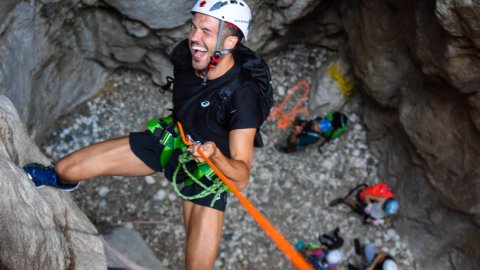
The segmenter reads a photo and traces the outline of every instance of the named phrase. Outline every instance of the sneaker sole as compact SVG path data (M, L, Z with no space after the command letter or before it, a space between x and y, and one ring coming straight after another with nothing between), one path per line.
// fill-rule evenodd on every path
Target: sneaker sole
M55 189L63 191L67 191L69 192L74 190L78 188L80 184L81 183L77 183L77 186L73 188L69 189L64 189L57 187L46 185L42 185L38 186L34 184L35 188L37 189L41 189L45 187L46 186L48 186ZM33 182L33 179L30 174L26 173L27 177Z

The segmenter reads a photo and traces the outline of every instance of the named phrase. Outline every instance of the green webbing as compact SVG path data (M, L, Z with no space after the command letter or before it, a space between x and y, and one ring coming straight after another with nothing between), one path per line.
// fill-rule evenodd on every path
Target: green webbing
M178 196L186 200L191 200L203 198L213 194L215 194L210 204L212 208L216 200L218 200L223 192L229 192L229 190L216 175L212 168L205 162L197 163L197 167L192 173L186 168L186 163L194 159L192 157L187 151L187 147L180 138L179 131L176 124L173 128L174 135L169 131L167 126L173 123L173 118L171 115L167 117L159 119L155 118L150 120L147 124L148 129L153 135L159 128L162 132L159 141L164 147L160 157L160 164L163 169L165 168L175 149L179 149L184 153L179 156L177 167L174 172L172 182L173 187ZM183 185L189 186L195 183L202 187L204 191L192 196L187 196L181 193L177 184L177 175L181 167L188 176L188 178ZM213 182L211 186L207 186L200 181L201 177L205 177Z
M168 162L175 149L180 149L184 152L187 148L185 144L184 145L179 135L178 128L175 124L173 131L178 135L173 135L170 131L165 128L173 122L173 116L169 116L159 119L155 119L157 118L152 119L147 123L147 127L150 132L154 135L156 130L161 129L163 132L159 140L159 141L164 147L160 157L160 162L161 168L165 169Z

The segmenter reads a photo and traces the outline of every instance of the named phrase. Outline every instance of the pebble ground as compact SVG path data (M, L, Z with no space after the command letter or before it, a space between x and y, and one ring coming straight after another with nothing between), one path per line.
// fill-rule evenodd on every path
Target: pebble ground
M398 261L400 269L417 269L407 246L392 226L375 227L371 225L364 225L359 217L344 206L327 207L329 200L347 194L350 189L360 183L372 184L381 181L377 176L377 166L378 162L368 149L365 130L360 115L361 97L355 92L343 109L350 119L350 130L336 140L324 146L321 153L314 146L302 152L284 154L277 151L273 145L284 141L288 132L277 127L274 121L267 121L262 129L266 146L255 151L255 161L250 182L244 194L292 244L301 240L309 244L317 244L319 235L338 227L345 243L342 249L345 257L337 269L347 269L347 263L359 265L363 259L353 252L353 239L358 238L363 242L373 243L378 250L389 252ZM176 196L169 182L160 174L143 177L99 177L92 181L84 181L78 190L72 192L74 199L96 226L127 226L138 230L163 264L165 269L184 269L183 252L185 239L180 199ZM42 148L54 160L70 152L90 144L108 139L126 135L130 132L145 129L145 124L150 118L168 115L168 109L172 107L169 94L160 94L145 74L124 70L112 74L101 93L58 121L57 128L45 141ZM288 260L247 213L233 195L229 197L224 229L220 250L215 269L295 269ZM316 69L321 68L333 52L301 45L294 45L268 61L271 69L276 102L280 102L288 93L288 89L301 80L311 81Z

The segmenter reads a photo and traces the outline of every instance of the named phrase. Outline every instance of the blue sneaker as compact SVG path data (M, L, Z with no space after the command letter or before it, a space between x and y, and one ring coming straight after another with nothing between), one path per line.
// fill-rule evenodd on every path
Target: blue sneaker
M28 177L32 180L37 188L41 188L45 185L51 186L65 191L71 191L77 188L80 184L64 184L58 183L57 179L57 175L53 166L46 166L36 163L31 163L24 166L23 169L26 173Z

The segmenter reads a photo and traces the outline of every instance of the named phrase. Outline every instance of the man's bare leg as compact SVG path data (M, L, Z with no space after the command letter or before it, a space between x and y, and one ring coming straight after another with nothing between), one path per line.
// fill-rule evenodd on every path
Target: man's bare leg
M185 254L185 270L204 269L213 269L220 243L224 220L224 212L207 207L194 204L189 201L183 200L184 222L187 239Z
M84 180L90 179L97 176L111 175L132 176L142 176L156 173L137 157L131 150L128 137L122 137L90 145L72 153L62 158L56 163L55 168L58 175L64 182L72 184Z

